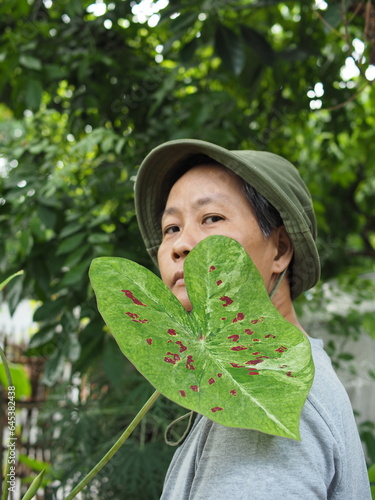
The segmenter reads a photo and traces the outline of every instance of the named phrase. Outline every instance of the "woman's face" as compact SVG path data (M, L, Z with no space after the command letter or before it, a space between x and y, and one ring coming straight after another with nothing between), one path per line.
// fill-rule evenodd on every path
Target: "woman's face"
M200 165L193 168L183 175L173 186L169 194L163 214L161 223L162 229L162 241L158 253L158 263L162 279L188 312L192 309L186 290L183 274L183 266L186 257L196 244L210 235L222 235L230 237L238 241L245 249L258 269L264 281L268 292L272 286L271 278L275 272L281 272L275 268L274 263L277 259L278 249L277 239L273 233L269 238L265 238L254 215L251 207L243 192L241 180L218 165Z

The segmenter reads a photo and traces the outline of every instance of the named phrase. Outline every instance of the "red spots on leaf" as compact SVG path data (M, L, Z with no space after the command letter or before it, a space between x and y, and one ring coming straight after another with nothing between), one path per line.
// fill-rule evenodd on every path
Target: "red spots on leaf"
M230 365L234 368L244 368L244 365L240 365L237 363L231 362Z
M212 265L211 267L210 265L209 272L215 271L214 270L216 269L216 267Z
M164 360L165 362L170 363L174 365L176 364L176 361L174 359L167 357L165 357Z
M228 337L226 337L234 342L237 342L239 340L240 336L235 334L232 335Z
M186 361L186 368L192 370L196 369L195 368L193 364L194 362L193 357L192 355L188 355Z
M250 329L245 329L244 332L249 335L251 335L255 332Z
M259 355L261 353L259 352L254 352L251 354L255 355Z
M235 346L230 349L233 351L240 351L249 349L247 347L242 345L237 345L239 346Z
M260 342L260 339L253 339L253 342Z
M259 375L259 372L256 370L249 370L248 375Z
M170 352L167 352L167 355L173 356L173 359L176 361L180 361L181 358L180 358L179 354Z
M168 329L167 333L172 336L173 336L177 335L176 331L173 329Z
M226 317L222 317L221 320L226 320L227 318Z
M282 353L286 351L287 349L287 347L283 346L281 346L277 349L274 350L277 352Z
M222 280L218 280L216 283L218 287L219 286L222 284Z
M259 359L252 360L250 360L244 364L248 365L252 365L254 366L258 364L263 362L263 360L258 358Z
M199 392L199 387L197 385L193 385L189 387L191 388L190 389L195 392Z
M168 363L175 364L179 361L181 360L181 359L179 355L175 353L167 352L167 356L164 359L164 361ZM172 356L172 358L167 357L169 356Z
M222 373L218 373L217 376L218 378L222 377Z
M217 407L219 406L211 408L211 411L214 413L218 411L222 411L224 409L221 407Z
M180 390L179 392L182 397L186 397L186 392L184 390Z
M211 377L208 381L208 384L211 385L215 383L216 382L214 378Z
M148 345L152 345L152 341L153 342L152 338L147 338L146 341L148 344Z
M275 339L277 337L274 335L269 334L265 336L266 339L271 338Z
M260 317L260 318L252 320L251 321L252 324L256 324L260 322L263 322L265 318L264 317Z
M133 302L133 303L137 305L144 306L146 307L146 304L144 304L134 296L132 292L129 290L121 290L124 294L125 292L126 297L130 298Z
M280 368L281 369L288 367L289 366L285 364L278 367Z
M139 315L135 313L128 312L124 313L129 316L133 322L142 323L148 323L148 320L146 319L138 319L139 317Z
M236 317L233 319L232 323L235 323L244 319L244 317L245 317L243 313L238 313Z
M296 378L296 376L292 375L292 373L293 372L289 371L285 373L287 374L286 375L289 377Z
M230 391L230 394L234 395L232 396L237 396L237 391L234 389Z
M187 348L181 341L177 341L174 343L180 346L180 350L179 352L181 353L187 350Z
M223 307L226 307L233 303L233 301L230 297L226 296L222 296L221 298L220 296L220 300L226 303L222 304Z

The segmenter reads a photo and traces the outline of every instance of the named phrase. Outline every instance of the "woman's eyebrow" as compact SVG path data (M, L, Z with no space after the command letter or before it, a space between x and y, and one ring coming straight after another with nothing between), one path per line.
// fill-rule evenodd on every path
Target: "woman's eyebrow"
M193 204L193 208L198 207L198 208L204 206L208 205L214 202L221 201L226 201L227 199L228 198L224 195L220 194L214 194L214 195L197 199ZM172 206L165 209L162 213L162 217L164 217L168 215L175 215L179 213L180 209Z

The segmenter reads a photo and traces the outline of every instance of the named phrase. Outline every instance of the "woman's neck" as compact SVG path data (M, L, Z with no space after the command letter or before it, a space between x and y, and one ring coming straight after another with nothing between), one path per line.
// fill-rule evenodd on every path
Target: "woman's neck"
M294 325L307 336L309 336L300 323L297 317L292 300L290 294L290 287L287 278L284 278L280 284L277 290L272 298L272 302L281 315L289 322Z

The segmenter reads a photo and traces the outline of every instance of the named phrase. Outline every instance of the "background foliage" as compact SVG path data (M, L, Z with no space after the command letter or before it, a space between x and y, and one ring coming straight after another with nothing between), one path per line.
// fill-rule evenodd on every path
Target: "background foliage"
M299 300L299 311L322 312L332 298L326 288L351 296L351 309L325 318L335 335L358 338L360 334L374 334L374 318L357 307L374 293L373 281L375 252L374 157L374 34L374 2L333 1L328 4L306 0L296 2L224 0L169 0L150 1L104 0L9 0L0 4L0 256L0 280L21 268L26 273L7 287L4 297L13 312L22 297L34 298L39 304L34 317L39 331L31 338L26 355L44 359L43 380L49 393L40 424L42 445L51 448L54 483L45 496L53 499L55 489L86 472L146 399L151 390L118 351L99 318L86 274L92 258L104 255L124 256L152 268L140 238L133 209L133 184L138 166L149 149L166 140L189 137L213 141L231 149L253 148L281 153L297 165L312 192L318 218L323 284ZM104 498L121 498L125 491L133 499L156 498L172 451L162 445L161 430L180 411L162 401L118 457L105 468L89 494ZM366 428L369 460L375 463L375 446L371 426ZM336 364L347 360L336 357L334 342L330 350Z

